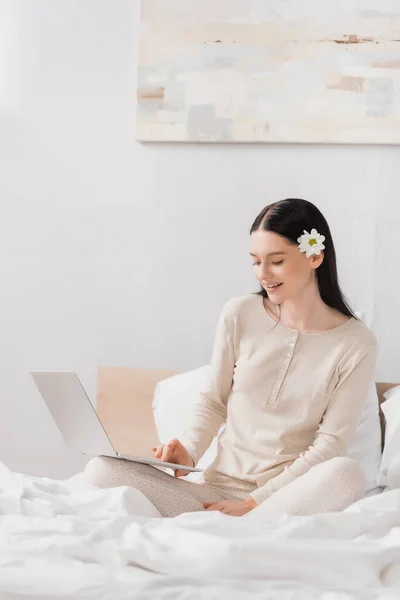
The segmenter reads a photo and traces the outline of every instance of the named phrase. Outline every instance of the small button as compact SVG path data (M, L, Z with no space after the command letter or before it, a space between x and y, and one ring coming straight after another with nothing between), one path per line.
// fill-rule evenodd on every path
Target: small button
M291 347L294 347L295 343L294 345L294 342L292 342L288 345Z
M291 357L291 353L288 353L287 356L289 359Z

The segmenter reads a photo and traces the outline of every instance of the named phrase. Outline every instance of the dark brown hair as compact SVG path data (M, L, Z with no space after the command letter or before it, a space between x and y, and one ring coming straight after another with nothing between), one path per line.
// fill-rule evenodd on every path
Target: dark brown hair
M250 234L259 230L270 231L282 236L290 243L298 245L298 240L305 230L309 232L314 228L321 234L325 236L324 260L316 271L319 290L323 302L347 316L356 318L342 292L339 286L336 259L336 255L330 230L327 221L319 209L313 204L303 199L289 198L271 204L265 207L256 218L251 227ZM264 297L269 297L263 286L258 293Z

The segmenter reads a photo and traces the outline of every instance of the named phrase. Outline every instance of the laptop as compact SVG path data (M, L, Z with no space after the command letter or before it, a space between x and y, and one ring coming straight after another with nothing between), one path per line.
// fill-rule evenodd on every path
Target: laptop
M115 449L87 395L76 373L64 371L32 371L31 375L59 430L67 445L83 454L93 456L106 456L150 465L183 470L190 472L201 472L202 469L166 462L152 458L132 456L118 453ZM132 422L132 436L135 436L134 426Z

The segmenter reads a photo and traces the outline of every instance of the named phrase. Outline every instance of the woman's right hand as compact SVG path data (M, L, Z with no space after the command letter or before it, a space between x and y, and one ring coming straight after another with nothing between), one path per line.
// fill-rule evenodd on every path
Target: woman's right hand
M194 462L190 454L178 439L174 439L164 445L164 444L152 447L153 454L156 459L166 462L175 463L178 465L184 465L192 467L194 466ZM188 475L189 471L177 469L174 472L175 477L178 477Z

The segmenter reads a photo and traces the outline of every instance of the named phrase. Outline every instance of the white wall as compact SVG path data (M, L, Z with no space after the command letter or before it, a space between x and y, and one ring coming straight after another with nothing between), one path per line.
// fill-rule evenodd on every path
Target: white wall
M187 369L208 361L215 324L222 303L231 296L256 290L248 252L248 229L257 212L268 202L295 194L317 203L329 220L336 241L342 284L354 307L366 311L379 338L381 350L378 378L400 380L400 370L395 345L400 329L400 320L395 301L398 292L400 153L397 147L140 145L134 142L135 72L139 17L139 0L0 0L0 23L7 23L7 38L0 36L0 249L1 262L0 459L15 470L50 476L68 476L85 462L65 448L29 377L30 368L76 369L93 398L97 365L139 366Z

